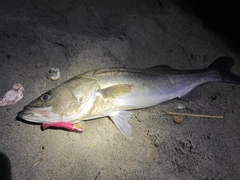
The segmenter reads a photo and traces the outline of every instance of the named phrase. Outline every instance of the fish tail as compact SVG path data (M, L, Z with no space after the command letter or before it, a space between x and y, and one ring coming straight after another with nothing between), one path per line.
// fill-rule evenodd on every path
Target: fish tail
M237 76L232 73L231 70L235 63L234 59L230 57L226 56L222 57L220 57L215 60L209 67L209 69L217 69L220 73L221 79L220 81L229 83L240 84L240 77Z

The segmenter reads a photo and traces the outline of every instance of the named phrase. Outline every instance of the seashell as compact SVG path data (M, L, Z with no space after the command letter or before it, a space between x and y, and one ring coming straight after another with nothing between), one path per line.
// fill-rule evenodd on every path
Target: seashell
M52 80L53 81L55 81L59 79L60 77L60 69L56 68L51 68L48 73L48 78Z
M23 98L23 93L24 89L22 85L19 83L15 84L14 84L11 90L10 90L1 98L0 99L0 106L7 106L12 105L16 103Z

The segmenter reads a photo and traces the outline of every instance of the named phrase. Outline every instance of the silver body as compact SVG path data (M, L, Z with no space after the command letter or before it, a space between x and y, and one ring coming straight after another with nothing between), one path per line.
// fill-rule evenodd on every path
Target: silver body
M189 71L185 71L185 74L181 71L163 68L159 67L160 68L140 69L111 69L101 70L89 73L80 77L93 79L96 80L97 89L96 93L97 95L94 99L93 108L89 113L89 115L96 116L102 116L106 112L113 111L117 111L137 109L156 105L163 102L179 97L183 96L189 92L195 87L201 84L214 81L219 81L220 79L219 73L215 70ZM113 87L119 85L123 85L118 89L124 91L124 86L130 85L132 89L128 91L130 92L120 93L116 92L116 95L104 97L103 93L101 91L109 87Z

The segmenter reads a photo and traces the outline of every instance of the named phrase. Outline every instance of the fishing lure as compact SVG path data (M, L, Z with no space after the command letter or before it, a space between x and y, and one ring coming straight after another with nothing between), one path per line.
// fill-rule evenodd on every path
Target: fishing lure
M42 126L44 130L50 127L55 127L62 128L72 131L83 132L84 130L80 125L71 123L69 122L54 122L56 123L51 123L47 124L43 123Z

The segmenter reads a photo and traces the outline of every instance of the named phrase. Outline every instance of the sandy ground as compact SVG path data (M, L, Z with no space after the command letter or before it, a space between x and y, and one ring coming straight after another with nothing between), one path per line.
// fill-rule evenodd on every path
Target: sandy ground
M84 124L85 132L81 134L59 130L50 130L42 131L40 125L30 124L16 120L16 115L24 106L44 92L60 84L75 75L94 69L109 67L149 67L161 64L167 64L175 68L184 69L205 68L218 57L228 55L236 59L240 58L235 48L221 33L217 33L206 26L206 22L191 9L194 5L163 0L127 0L80 1L74 0L44 1L34 2L25 0L13 1L3 1L0 5L0 98L16 83L21 83L25 90L23 99L13 106L0 107L0 176L4 179L24 180L61 179L166 179L172 180L183 179L239 179L240 175L240 135L239 131L240 127L240 86L220 83L207 84L197 88L200 97L195 100L188 102L176 99L153 107L135 111L130 120L133 130L133 140L129 141L125 139L110 120L106 118L90 121ZM213 115L222 115L225 119L213 119L189 117L180 124L174 123L171 116L164 115L162 110L181 112L176 108L179 104L186 106L183 112ZM61 78L55 82L49 80L46 75L51 67L60 68ZM240 64L234 67L235 74L240 74Z

